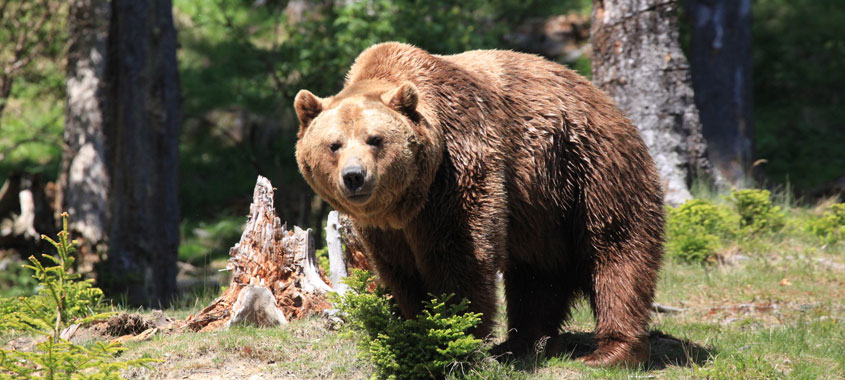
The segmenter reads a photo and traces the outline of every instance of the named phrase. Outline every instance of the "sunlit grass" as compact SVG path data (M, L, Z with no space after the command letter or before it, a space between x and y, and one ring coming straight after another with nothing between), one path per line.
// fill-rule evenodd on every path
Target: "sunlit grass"
M719 263L689 264L666 260L661 271L656 297L658 303L684 309L678 313L653 315L651 340L652 358L644 368L589 368L565 354L552 358L536 355L504 363L490 359L473 368L456 368L450 378L460 378L459 373L470 379L645 378L671 379L680 378L734 379L739 378L842 378L845 374L845 330L842 325L845 315L845 274L845 243L824 244L805 227L830 205L792 207L779 203L786 211L786 223L780 231L755 234L740 234L719 253ZM358 351L352 338L331 328L325 319L311 318L274 329L241 328L213 333L187 333L158 337L151 342L132 344L129 355L168 355L156 371L137 375L188 374L210 371L224 376L240 368L269 377L354 379L371 377L373 370L364 360L357 359ZM592 313L586 302L582 301L575 306L571 318L563 328L562 342L590 342L594 325ZM216 289L209 288L177 302L178 307L166 313L182 318L201 309L216 296ZM503 303L499 311L496 343L506 335ZM721 193L701 194L715 202L726 202Z
M490 358L473 368L454 368L450 378L505 379L611 378L616 379L649 378L665 379L688 378L733 379L809 378L836 379L845 377L845 332L842 325L845 318L845 242L826 244L806 228L828 208L833 201L824 200L818 205L795 207L782 206L786 212L786 223L781 230L756 234L739 234L718 252L719 260L706 264L688 264L666 259L661 270L656 295L657 303L684 309L679 313L653 314L651 339L652 357L644 368L589 368L569 356L569 350L552 359L540 354L503 363ZM163 359L150 370L134 369L125 374L130 379L188 377L248 378L254 374L268 378L312 379L362 379L371 377L375 370L359 356L353 337L340 331L325 318L313 317L276 328L241 327L213 332L175 331L160 333L148 341L128 343L127 358L150 357ZM195 263L198 271L220 267L231 238L237 240L244 218L232 216L213 223L183 224L184 241L193 242L203 248L202 255L182 257ZM182 320L206 307L220 294L219 284L199 282L163 312L170 318ZM588 303L579 301L554 344L591 344L594 321ZM503 302L499 309L496 344L506 335ZM5 342L16 336L7 332L0 335ZM710 199L722 203L721 195L715 194Z

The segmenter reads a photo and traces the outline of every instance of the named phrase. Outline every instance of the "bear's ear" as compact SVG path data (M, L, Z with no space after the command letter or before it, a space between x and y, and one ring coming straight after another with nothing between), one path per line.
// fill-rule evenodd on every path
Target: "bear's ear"
M300 136L308 126L308 124L322 112L323 108L322 100L309 91L304 89L299 91L295 98L294 105L296 113L301 123L300 130Z
M406 81L394 90L389 91L386 95L386 103L392 108L406 115L411 116L415 114L418 101L418 90L414 84Z

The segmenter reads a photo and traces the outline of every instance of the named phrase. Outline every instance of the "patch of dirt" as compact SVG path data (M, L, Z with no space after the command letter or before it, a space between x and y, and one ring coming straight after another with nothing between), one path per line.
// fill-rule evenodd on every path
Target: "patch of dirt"
M182 324L167 317L159 310L155 310L148 316L135 313L121 313L107 320L96 321L86 326L71 326L62 334L64 338L78 344L95 340L116 340L122 342L133 340L147 339L157 333L170 333L180 328Z

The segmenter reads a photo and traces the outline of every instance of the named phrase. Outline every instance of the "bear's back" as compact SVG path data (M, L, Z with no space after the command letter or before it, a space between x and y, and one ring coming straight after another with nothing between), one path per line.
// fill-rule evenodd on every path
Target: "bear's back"
M568 209L574 199L581 199L575 192L594 191L614 203L632 195L619 188L603 188L605 183L624 183L634 177L651 177L640 181L653 185L656 172L639 133L607 95L584 78L568 68L535 55L502 50L478 50L452 55L433 55L412 45L392 42L375 45L361 53L347 75L346 85L369 79L385 80L392 83L412 82L420 89L420 111L434 127L442 130L448 151L456 166L479 159L491 168L502 165L510 199L544 209ZM659 188L648 192L660 194Z
M572 123L577 125L596 124L616 126L624 128L632 127L624 115L614 105L612 99L582 76L564 66L535 55L503 50L476 50L454 55L436 56L469 73L492 88L497 94L507 102L513 102L518 104L504 104L505 107L545 114L560 113ZM599 113L612 119L610 123L595 123L584 116L593 113Z

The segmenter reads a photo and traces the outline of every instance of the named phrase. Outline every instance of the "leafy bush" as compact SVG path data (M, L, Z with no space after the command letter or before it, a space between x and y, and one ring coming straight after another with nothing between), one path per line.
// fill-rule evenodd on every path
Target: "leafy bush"
M77 345L61 338L62 331L73 323L82 325L107 317L110 313L94 314L94 309L103 295L100 289L93 287L90 280L79 281L80 275L70 273L75 258L70 255L75 249L75 242L69 241L67 214L63 213L63 229L58 235L58 241L42 236L58 250L58 256L43 254L44 258L56 265L44 266L33 255L29 258L32 264L25 267L33 270L40 287L39 294L28 298L0 299L0 331L12 330L43 337L31 351L0 349L0 378L31 379L120 379L119 371L129 366L144 365L153 360L148 358L126 361L114 361L112 357L124 350L120 343L110 343L96 342L89 346Z
M369 359L376 368L378 378L397 379L443 378L450 371L450 367L475 362L480 358L482 341L467 332L480 323L480 313L466 312L469 301L450 302L454 295L443 295L424 302L423 310L415 320L404 320L384 288L376 286L370 272L353 270L352 275L345 280L351 289L344 295L334 297L333 302L338 309L347 315L352 329L358 336L362 355Z
M734 190L727 198L735 207L740 217L740 227L743 229L752 233L778 231L784 224L785 215L779 206L772 205L771 194L768 190L754 189L744 189L742 190Z
M707 262L721 246L721 236L729 236L732 232L729 227L732 216L729 212L706 200L692 199L675 208L668 208L666 230L667 237L666 248L667 254L678 261L696 263Z
M812 233L821 239L824 243L829 244L835 243L845 237L845 203L836 203L831 206L829 210L824 212L823 216L811 222L809 228Z

